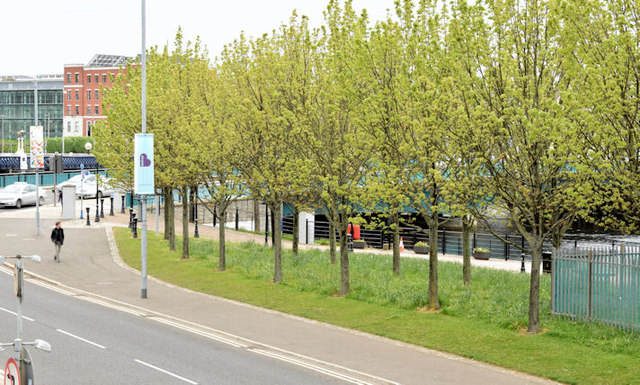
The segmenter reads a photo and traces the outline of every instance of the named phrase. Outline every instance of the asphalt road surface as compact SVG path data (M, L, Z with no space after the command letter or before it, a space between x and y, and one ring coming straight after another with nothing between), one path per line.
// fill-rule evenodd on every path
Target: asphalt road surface
M35 384L62 384L71 383L100 385L125 383L146 384L330 384L341 383L337 379L327 376L257 354L245 349L239 349L145 318L135 316L78 299L44 288L27 281L25 287L22 308L24 341L42 339L52 344L52 353L47 353L29 347L33 363ZM17 336L16 317L16 299L13 286L13 277L3 269L0 278L0 342L11 342ZM1 372L7 359L14 354L10 347L0 353Z

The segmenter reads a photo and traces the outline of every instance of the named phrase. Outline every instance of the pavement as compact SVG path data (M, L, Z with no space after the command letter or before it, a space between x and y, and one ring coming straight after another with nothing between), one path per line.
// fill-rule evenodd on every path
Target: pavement
M112 227L128 225L128 214L107 215L96 224L92 215L90 227L84 219L62 220L60 206L45 205L40 208L40 229L36 230L35 208L31 207L18 210L0 210L0 254L8 256L18 254L27 255L38 254L42 256L42 263L24 262L30 279L61 293L130 313L136 316L151 318L235 347L308 368L351 383L377 384L553 384L549 380L472 360L360 332L180 288L153 278L151 271L148 283L148 299L141 298L141 278L139 273L122 262L113 238ZM53 246L48 238L56 220L60 220L66 233L60 264L53 261ZM486 261L472 260L473 265L506 270L520 271L520 262L492 260ZM226 230L227 242L252 241L264 243L264 236ZM218 229L210 226L200 226L200 237L205 238L217 238ZM151 212L148 217L148 232L155 232L155 217ZM460 256L442 255L438 259L461 262ZM390 254L390 251L372 250L377 254ZM317 245L300 245L301 248L324 247ZM401 256L416 257L412 252L404 252ZM176 223L176 232L181 233L181 223ZM161 218L159 232L163 231ZM284 247L291 247L286 241Z

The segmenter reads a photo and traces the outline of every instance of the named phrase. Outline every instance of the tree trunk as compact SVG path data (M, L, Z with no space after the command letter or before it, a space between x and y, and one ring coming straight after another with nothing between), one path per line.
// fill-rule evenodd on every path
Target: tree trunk
M293 214L293 233L292 250L294 255L298 255L299 243L299 213L300 215L299 209L295 206L294 205Z
M221 225L219 228L219 271L226 271L226 255L225 230L225 226ZM222 224L226 213L227 206L225 206L224 210L218 213L218 221Z
M256 232L260 232L261 227L260 218L260 204L258 200L257 199L253 199L253 204L254 224L254 231Z
M182 255L181 259L190 259L189 248L189 191L188 187L182 187L181 191L182 191L183 202L182 211L183 236L182 249Z
M393 274L400 275L401 268L400 262L399 235L400 231L399 224L399 213L395 212L392 216L394 226L392 235L393 237Z
M428 218L430 251L429 260L429 296L428 300L429 302L428 309L435 311L440 310L440 306L438 296L438 261L437 257L438 249L438 221L437 212L432 212Z
M540 287L540 270L542 251L542 237L536 234L532 234L534 238L531 244L531 255L532 259L531 270L530 285L529 308L529 321L527 333L532 334L539 333L541 330L539 315L539 307L540 299L539 295Z
M169 248L172 252L176 250L175 233L175 206L173 198L173 189L169 187L164 189L165 199L165 239L169 240Z
M335 229L331 222L329 224L329 230L330 252L330 263L332 264L336 264L336 238Z
M341 215L340 238L340 261L341 279L340 296L345 296L349 291L349 264L347 240L347 218L345 214Z
M281 232L281 228L280 224L281 222L276 221L275 215L273 213L273 208L272 210L272 214L270 218L271 226L272 230L271 235L272 245L276 244L275 243L275 230L277 226ZM279 218L281 219L282 218L281 211L280 214Z
M274 278L273 282L278 283L283 280L282 267L282 249L281 244L282 234L281 227L278 225L273 227L273 239L274 261ZM281 203L279 202L272 207L272 216L274 224L280 224L282 216Z
M471 282L471 259L470 240L470 236L471 230L473 226L473 222L472 218L468 215L464 215L462 218L462 222L463 232L462 236L463 258L463 286L469 286Z

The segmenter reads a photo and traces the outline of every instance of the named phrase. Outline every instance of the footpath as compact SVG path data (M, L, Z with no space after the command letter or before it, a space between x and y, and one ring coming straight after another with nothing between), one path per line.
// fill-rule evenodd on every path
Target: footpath
M25 262L29 277L62 293L131 313L136 316L147 317L235 347L308 368L351 383L372 384L551 384L555 382L453 355L439 352L368 334L180 288L153 278L151 271L148 283L148 298L142 300L140 273L121 262L113 237L112 227L128 225L129 214L106 215L96 224L92 214L90 227L81 219L61 221L66 235L60 263L53 262L53 247L48 237L54 224L61 216L60 206L47 205L40 207L40 230L37 236L34 207L17 210L0 210L0 254L9 256L19 254L28 255L37 254L42 256L42 263ZM520 263L516 261L474 261L475 265L515 271L520 271ZM249 241L264 242L264 236L226 230L227 242ZM217 238L218 229L210 226L198 226L201 238ZM148 232L155 232L155 217L152 213L148 215ZM462 261L460 256L439 256L440 260ZM176 222L176 232L181 233L182 224ZM301 245L301 248L322 247L317 245ZM402 256L416 256L405 251ZM377 253L391 253L388 251L373 251ZM163 231L161 218L159 231Z

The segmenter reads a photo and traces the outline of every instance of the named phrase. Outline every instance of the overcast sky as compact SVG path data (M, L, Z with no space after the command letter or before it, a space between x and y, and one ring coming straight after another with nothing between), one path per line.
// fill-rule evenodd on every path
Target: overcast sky
M83 0L7 0L0 5L0 75L17 75L62 74L64 64L87 64L95 54L106 54L134 56L141 52L141 0L115 0L105 1ZM212 58L218 55L224 45L230 43L243 31L249 36L255 37L272 30L288 20L294 9L310 18L311 26L322 25L322 12L325 8L328 0L146 0L147 46L172 44L178 27L182 27L185 40L194 40L198 35L209 50ZM354 6L358 11L366 7L372 20L385 19L388 9L393 9L393 0L353 0Z

